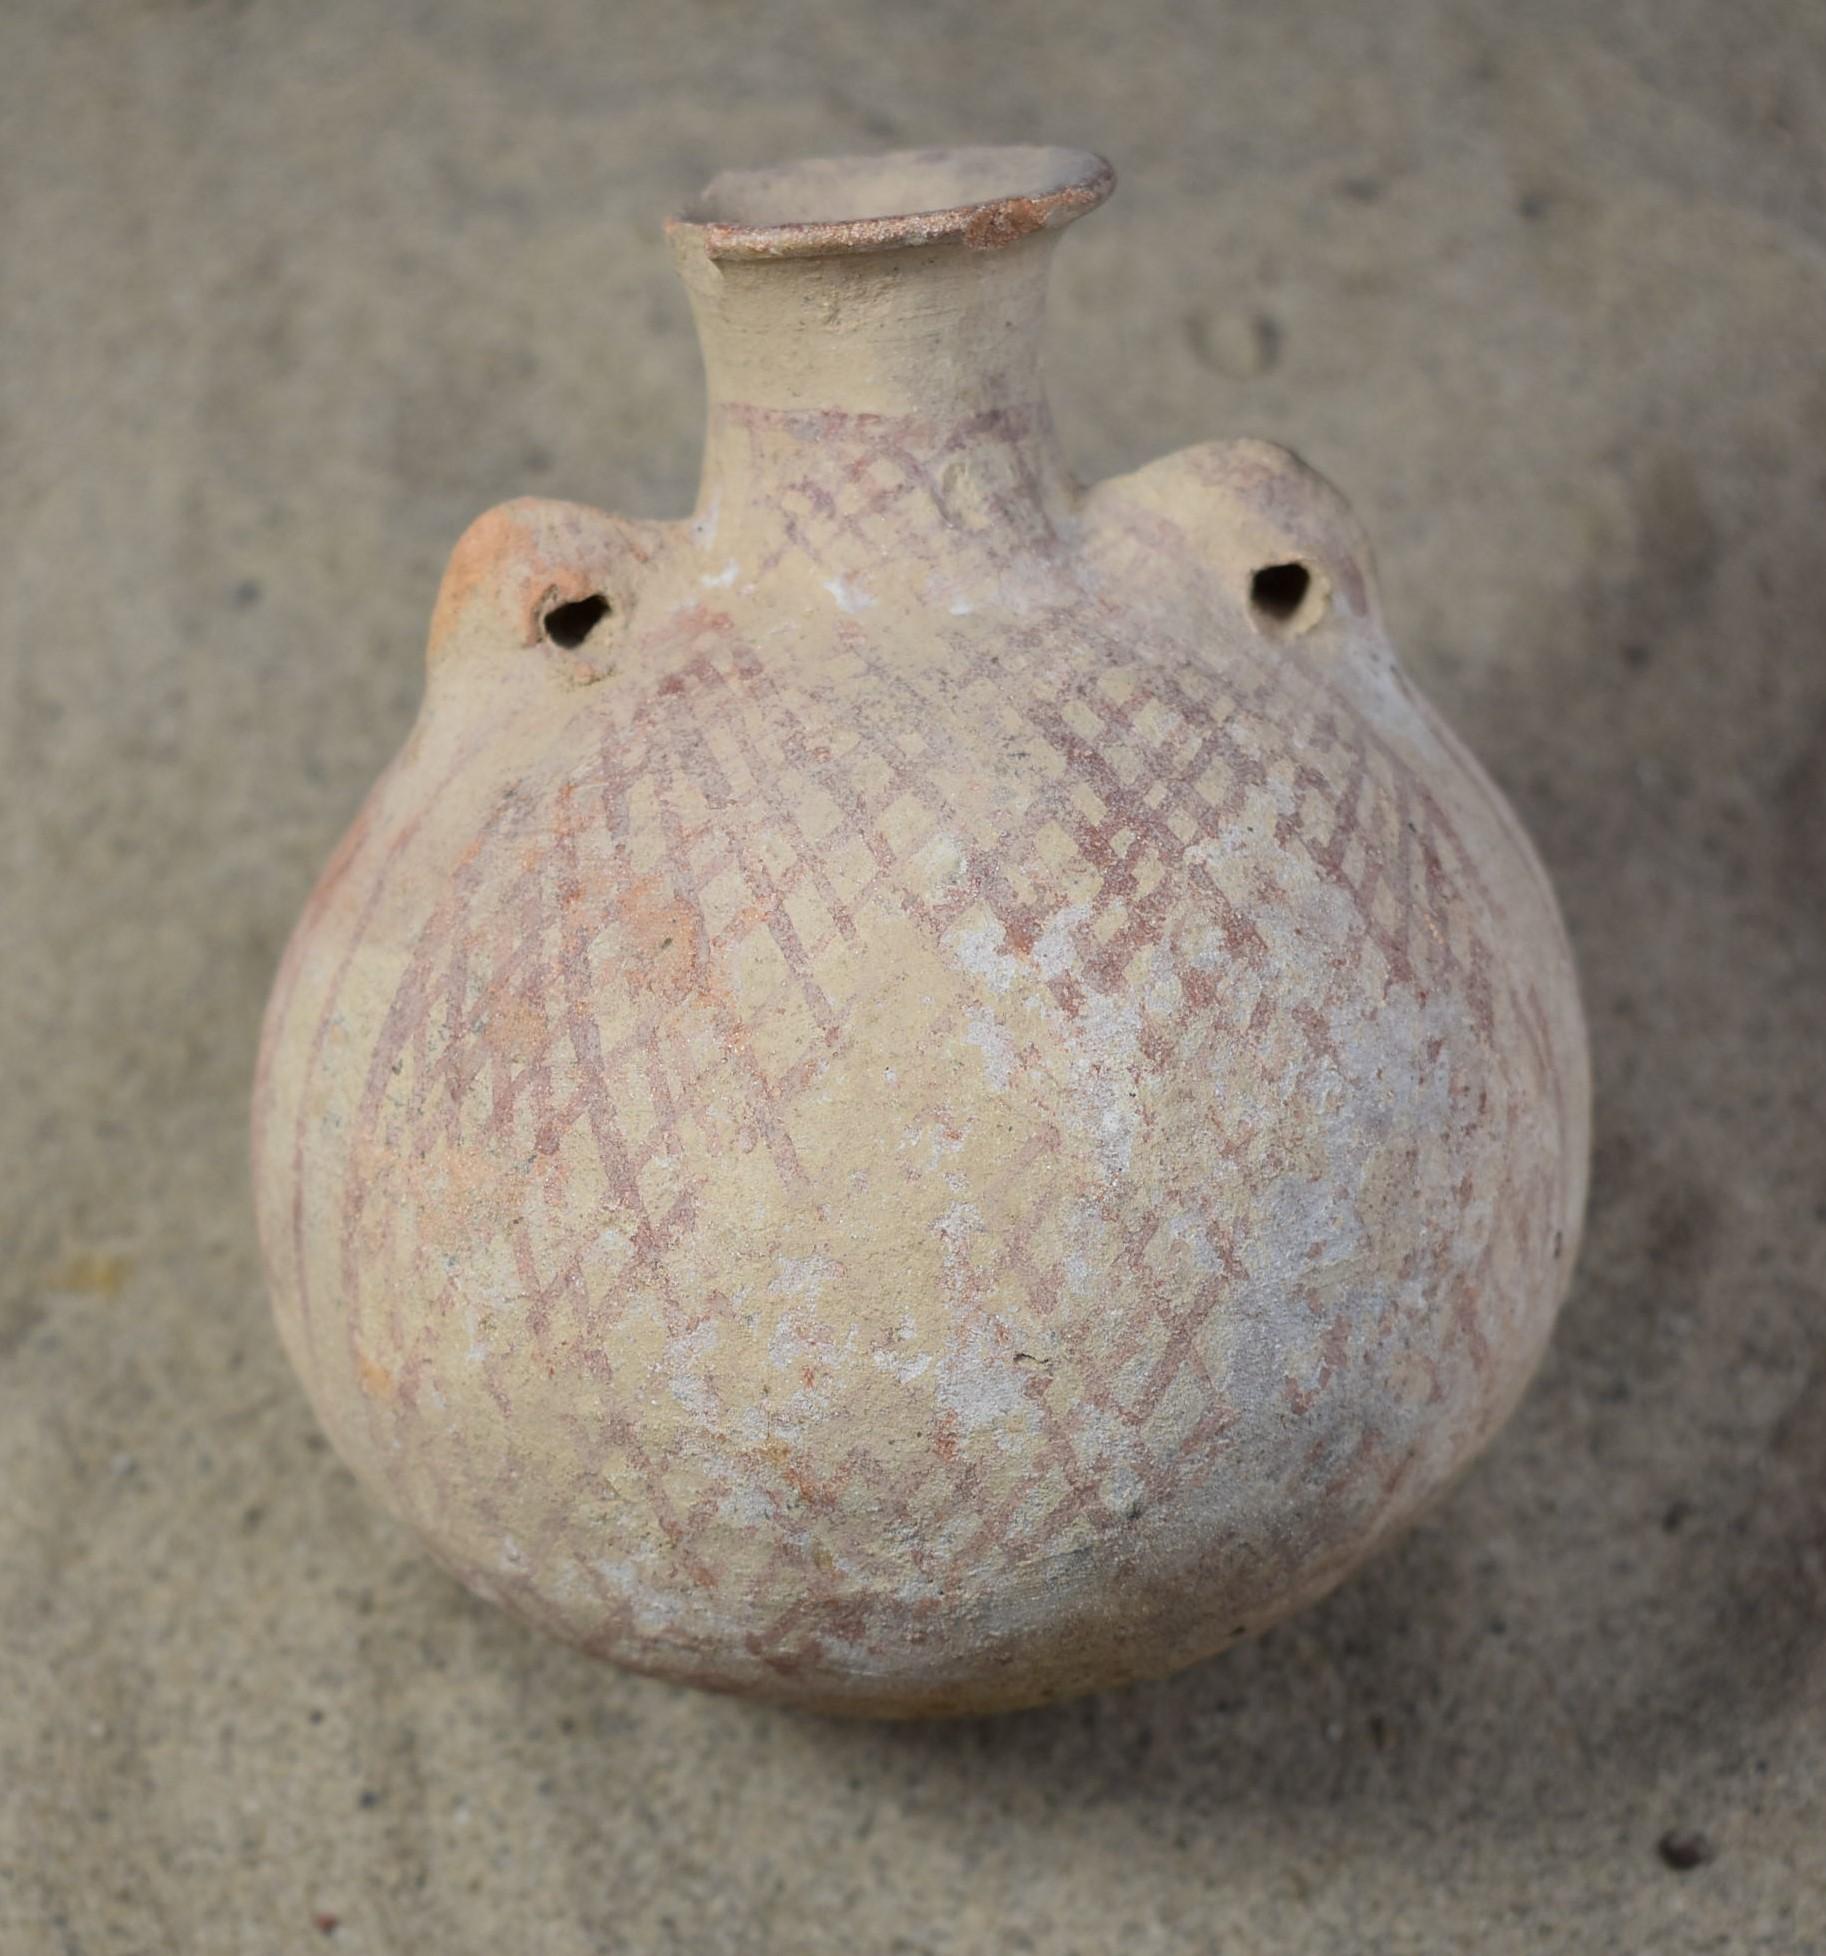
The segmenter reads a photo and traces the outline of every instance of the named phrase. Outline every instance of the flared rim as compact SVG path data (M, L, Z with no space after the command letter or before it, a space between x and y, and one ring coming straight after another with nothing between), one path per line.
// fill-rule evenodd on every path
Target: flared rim
M667 232L677 242L694 242L713 260L761 260L878 252L954 243L978 249L1000 248L1040 230L1059 228L1105 201L1114 187L1115 175L1107 160L1087 150L1042 146L980 146L907 150L877 154L806 159L778 166L725 171L710 180L691 207L667 221Z

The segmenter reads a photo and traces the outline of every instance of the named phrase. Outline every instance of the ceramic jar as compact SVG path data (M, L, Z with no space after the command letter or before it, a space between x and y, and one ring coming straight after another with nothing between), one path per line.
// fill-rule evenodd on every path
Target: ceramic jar
M471 1588L591 1652L670 1679L873 1715L960 1712L1032 1703L1186 1665L1315 1599L1414 1516L1498 1428L1539 1358L1576 1253L1588 1154L1588 1061L1570 954L1542 868L1498 791L1402 674L1385 637L1364 536L1336 491L1286 451L1255 441L1205 443L1086 491L1054 444L1036 355L1048 267L1063 226L1107 195L1108 166L1076 151L931 151L726 175L670 231L699 325L710 395L701 496L689 521L636 522L564 502L505 503L459 542L435 604L423 713L318 883L284 960L266 1022L255 1108L257 1205L284 1342L342 1459Z

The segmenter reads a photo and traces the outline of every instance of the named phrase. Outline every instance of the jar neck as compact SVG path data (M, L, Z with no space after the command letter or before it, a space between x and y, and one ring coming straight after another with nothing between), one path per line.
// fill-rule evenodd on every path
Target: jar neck
M1000 531L1031 543L1050 534L1074 495L1055 440L1041 379L1040 346L1053 235L1037 233L989 250L954 242L922 248L718 263L689 236L679 241L680 266L693 306L706 371L708 417L697 521L724 542L812 526L839 557L894 550L893 513L930 496L949 528Z

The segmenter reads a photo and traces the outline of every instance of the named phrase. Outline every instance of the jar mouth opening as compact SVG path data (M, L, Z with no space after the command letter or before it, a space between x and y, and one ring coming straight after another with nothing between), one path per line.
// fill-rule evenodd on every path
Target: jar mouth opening
M676 242L693 241L713 260L757 260L867 253L952 243L978 248L998 248L1042 229L1056 229L1103 202L1114 187L1114 172L1104 158L1084 150L1041 146L980 146L905 150L880 154L807 159L782 165L725 171L713 178L687 210L667 222Z

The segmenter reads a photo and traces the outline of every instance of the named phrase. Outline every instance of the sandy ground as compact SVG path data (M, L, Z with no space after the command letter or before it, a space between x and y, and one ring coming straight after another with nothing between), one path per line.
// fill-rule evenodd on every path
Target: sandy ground
M37 1952L1092 1952L1803 1951L1826 1948L1826 8L1775 4L955 3L273 5L11 7L0 27L0 865L0 1951ZM1061 425L1090 476L1213 433L1284 438L1347 487L1373 534L1404 655L1517 801L1556 874L1582 960L1597 1053L1599 1137L1588 1249L1552 1355L1513 1428L1430 1524L1317 1612L1179 1681L997 1723L914 1730L835 1726L625 1679L542 1641L463 1595L369 1509L318 1439L265 1319L244 1168L244 1114L259 1005L310 878L414 711L424 621L444 553L476 510L525 489L670 515L689 504L702 395L657 219L717 166L829 149L1037 137L1106 149L1125 185L1062 249L1051 355ZM1667 1831L1703 1837L1674 1869Z

